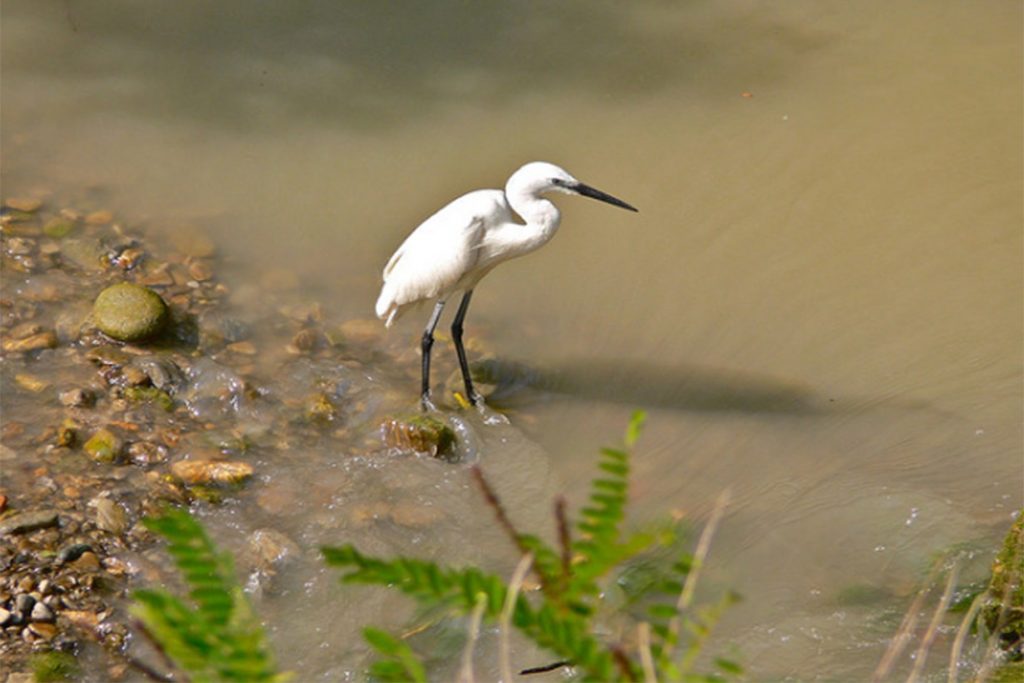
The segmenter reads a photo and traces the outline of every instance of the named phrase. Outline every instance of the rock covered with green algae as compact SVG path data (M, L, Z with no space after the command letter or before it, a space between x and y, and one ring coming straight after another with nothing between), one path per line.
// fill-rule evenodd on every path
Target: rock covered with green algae
M103 464L110 464L119 460L123 446L122 440L109 430L104 428L96 431L93 435L83 446L83 448L89 457L95 462Z
M429 415L414 414L398 417L386 418L382 424L382 437L386 446L427 453L434 457L449 459L455 457L455 448L456 438L454 430L442 420Z
M1006 650L1009 661L1019 664L1024 661L1024 510L1021 510L1004 541L1003 547L993 563L991 580L988 591L988 602L982 610L982 619L990 632L997 633Z
M93 319L97 327L107 336L120 341L140 341L154 337L164 328L169 317L168 307L159 294L148 288L140 285L124 282L107 287L98 295L93 308Z

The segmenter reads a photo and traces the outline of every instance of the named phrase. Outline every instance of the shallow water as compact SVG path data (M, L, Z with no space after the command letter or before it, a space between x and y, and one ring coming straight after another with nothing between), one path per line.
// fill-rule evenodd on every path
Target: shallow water
M711 556L709 587L733 587L745 597L719 630L720 643L736 642L753 679L863 679L874 669L896 624L879 623L879 608L848 607L837 598L849 585L877 586L905 599L936 553L962 541L993 544L1024 500L1022 428L1022 11L1019 3L708 3L562 4L543 13L441 2L410 10L332 6L255 10L245 1L140 7L128 2L42 3L14 0L3 5L3 193L75 193L157 231L196 225L217 235L239 289L271 268L298 271L305 297L323 302L328 320L370 317L383 263L408 231L447 199L474 187L497 187L523 161L545 158L641 208L638 216L577 198L560 198L564 228L545 250L495 271L477 290L467 329L498 362L524 364L526 380L508 391L512 427L477 430L480 459L523 527L548 525L548 497L562 489L578 502L593 471L597 446L617 441L632 409L651 411L636 460L637 521L680 510L702 518L724 488L734 496ZM325 443L318 451L262 462L263 485L301 492L272 514L249 498L205 515L226 543L261 525L280 529L309 551L276 593L260 600L283 663L306 679L334 680L360 660L356 630L389 609L400 624L407 602L373 591L342 592L316 561L317 545L352 540L372 550L479 561L509 573L516 557L481 509L464 469L434 462L345 459L345 444ZM445 514L422 531L388 523L354 524L346 511L376 499L407 499ZM421 321L411 314L381 344L412 359ZM381 365L369 378L414 399L416 378ZM437 345L439 379L455 368L448 347ZM281 392L302 380L280 377Z

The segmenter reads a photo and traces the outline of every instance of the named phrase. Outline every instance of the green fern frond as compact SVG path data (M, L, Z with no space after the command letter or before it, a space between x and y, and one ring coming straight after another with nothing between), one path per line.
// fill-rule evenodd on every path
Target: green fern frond
M385 631L367 626L363 631L364 639L380 654L385 658L374 663L370 669L370 676L383 682L407 683L426 683L427 679L425 669L409 645L404 641L393 636Z
M235 581L230 556L219 553L200 524L185 511L169 510L159 517L143 519L145 526L168 540L168 551L186 582L194 609L177 597L164 590L139 590L134 593L132 611L143 623L152 637L174 662L196 683L221 683L232 682L279 683L288 679L287 674L277 674L264 631L253 614L243 592Z

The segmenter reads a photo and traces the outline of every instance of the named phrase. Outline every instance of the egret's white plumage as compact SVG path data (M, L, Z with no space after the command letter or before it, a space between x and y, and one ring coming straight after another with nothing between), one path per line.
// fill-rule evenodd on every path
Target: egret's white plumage
M473 390L461 342L462 322L473 287L499 263L535 250L551 239L560 225L560 214L556 206L541 194L551 191L588 196L634 211L635 207L580 182L560 167L544 162L532 162L523 166L508 179L504 190L477 190L457 198L422 223L407 237L388 262L383 271L384 284L376 304L376 313L388 327L411 306L424 300L438 300L423 339L423 404L429 407L429 352L434 328L444 303L452 293L466 293L453 326L453 335L470 400L477 404L481 399Z

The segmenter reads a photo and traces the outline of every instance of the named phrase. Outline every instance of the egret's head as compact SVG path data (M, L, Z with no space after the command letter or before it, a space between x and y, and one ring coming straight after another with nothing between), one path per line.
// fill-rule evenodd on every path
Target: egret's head
M545 192L552 191L585 196L633 211L638 210L625 202L581 182L559 166L546 162L536 161L524 165L511 176L506 186L506 194L524 194L538 196Z

